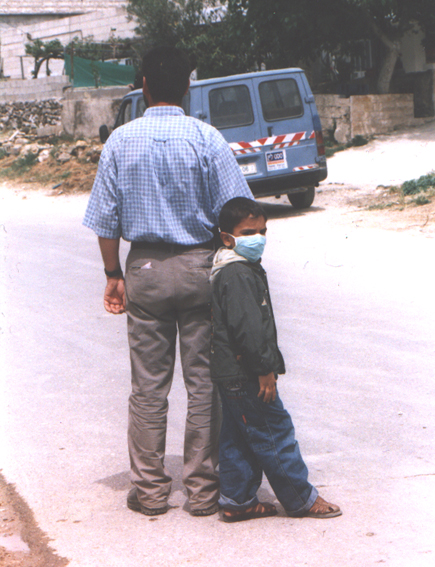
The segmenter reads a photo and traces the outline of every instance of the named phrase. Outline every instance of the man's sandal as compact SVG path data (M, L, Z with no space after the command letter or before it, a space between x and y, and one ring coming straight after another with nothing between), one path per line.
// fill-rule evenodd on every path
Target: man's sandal
M342 515L342 512L339 506L326 502L321 496L317 496L316 500L313 505L308 511L301 514L294 514L287 512L287 515L291 517L299 517L303 518L305 517L319 519L324 519L333 518Z
M253 519L264 518L274 516L277 514L277 509L273 504L267 503L259 503L254 506L243 511L238 512L234 510L228 509L223 509L222 519L224 522L231 523L245 521Z

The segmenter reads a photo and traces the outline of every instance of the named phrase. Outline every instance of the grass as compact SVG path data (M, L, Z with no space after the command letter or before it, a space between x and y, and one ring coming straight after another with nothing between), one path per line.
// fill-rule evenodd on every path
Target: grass
M18 158L12 161L9 166L5 167L0 171L0 175L7 177L18 177L30 171L33 166L38 162L38 156L30 152L26 155Z
M435 196L435 171L416 179L407 181L398 186L383 187L384 191L376 197L374 202L367 206L367 210L381 210L389 208L394 208L397 210L403 210L407 207L411 206L418 207L430 204Z

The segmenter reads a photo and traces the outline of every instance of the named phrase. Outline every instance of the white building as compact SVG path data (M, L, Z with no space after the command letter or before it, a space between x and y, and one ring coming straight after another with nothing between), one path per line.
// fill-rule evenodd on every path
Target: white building
M96 41L107 41L111 36L120 37L133 37L135 23L127 21L126 4L125 0L57 0L0 0L0 63L3 76L13 79L30 79L34 64L33 58L25 54L25 44L29 42L29 37L46 41L58 38L65 46L75 37L85 38L92 35ZM50 74L54 76L63 74L63 60L50 60ZM44 65L40 71L38 77L44 77L46 72Z

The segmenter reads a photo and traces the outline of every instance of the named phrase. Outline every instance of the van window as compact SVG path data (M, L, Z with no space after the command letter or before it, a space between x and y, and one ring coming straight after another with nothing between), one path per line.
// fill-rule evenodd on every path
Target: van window
M189 116L190 114L190 91L188 91L184 96L182 100L182 107L184 111L186 116Z
M297 84L294 79L283 79L279 80L269 81L260 83L259 88L260 97L264 119L267 121L271 121L297 117L303 115L303 105Z
M136 111L136 118L139 118L143 116L147 106L143 97L141 96L142 97L138 97ZM186 116L190 114L190 92L189 92L183 97L182 102L182 107L185 112Z
M131 121L132 113L132 99L130 98L124 102L122 107L119 113L116 121L115 128L116 128Z
M209 94L210 114L211 124L217 128L223 128L245 126L254 123L250 94L248 88L244 85L212 89Z
M138 118L142 117L145 111L146 107L145 101L143 97L139 97L137 104L137 106L136 117Z

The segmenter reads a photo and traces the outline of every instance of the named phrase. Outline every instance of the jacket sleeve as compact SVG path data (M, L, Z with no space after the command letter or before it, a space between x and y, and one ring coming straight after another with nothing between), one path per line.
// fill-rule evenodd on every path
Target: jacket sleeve
M262 306L259 300L258 292L254 277L248 273L234 273L233 275L222 284L222 310L225 317L230 339L234 344L238 355L242 356L242 365L255 375L266 375L274 370L276 363L274 353L265 333L264 318L271 316L268 305Z

